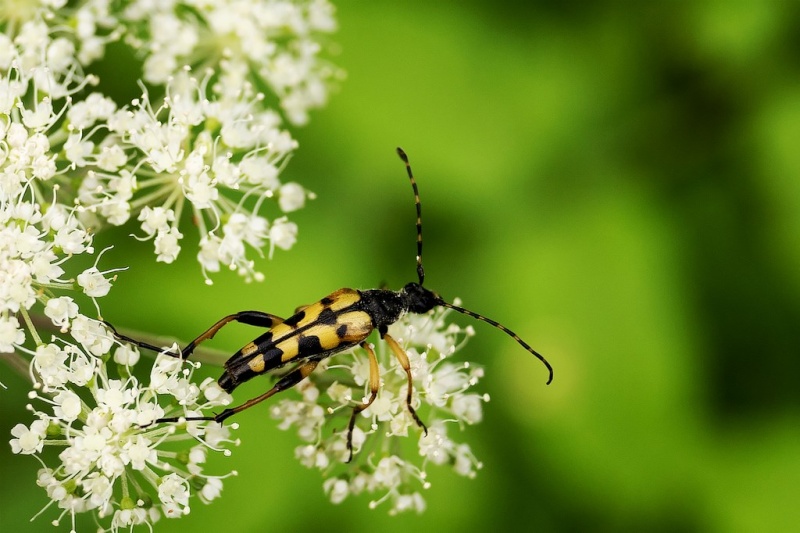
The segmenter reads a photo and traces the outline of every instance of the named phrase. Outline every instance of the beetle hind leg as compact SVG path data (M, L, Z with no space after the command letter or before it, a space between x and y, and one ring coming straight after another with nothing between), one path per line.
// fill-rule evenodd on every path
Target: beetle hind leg
M111 332L114 337L119 341L127 343L137 347L153 351L153 352L160 353L176 358L181 358L182 356L180 351L174 352L154 345L147 342L135 339L123 334L119 333L115 327L110 323L108 321L102 320L104 324Z
M293 387L312 373L318 364L318 361L308 361L301 364L292 371L281 378L273 387L263 394L251 399L240 405L232 408L228 408L216 415L198 417L188 416L171 417L158 419L153 423L175 423L183 420L188 421L214 421L221 423L228 418L257 404L273 396L279 392Z

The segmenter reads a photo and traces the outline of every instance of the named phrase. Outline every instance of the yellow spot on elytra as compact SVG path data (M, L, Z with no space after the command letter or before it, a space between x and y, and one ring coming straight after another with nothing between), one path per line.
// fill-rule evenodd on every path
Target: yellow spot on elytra
M325 327L320 327L318 332L315 333L318 338L323 351L327 351L335 348L342 344L342 341L336 332L337 325L331 326L330 325Z
M281 362L287 362L297 357L299 352L298 336L294 336L288 337L280 341L275 347L279 349L283 352L281 356Z
M331 310L336 311L344 309L351 306L360 300L362 298L356 290L347 288L342 288L328 296L329 299L334 300L330 306Z
M337 328L343 324L347 324L347 331L342 341L349 343L357 343L363 341L371 332L374 328L371 317L366 312L360 311L351 311L337 316Z
M265 362L262 355L258 355L248 362L248 365L251 370L256 373L260 373L264 372L265 366Z
M243 356L248 356L256 352L257 351L257 347L255 343L254 342L250 342L241 349L241 352Z

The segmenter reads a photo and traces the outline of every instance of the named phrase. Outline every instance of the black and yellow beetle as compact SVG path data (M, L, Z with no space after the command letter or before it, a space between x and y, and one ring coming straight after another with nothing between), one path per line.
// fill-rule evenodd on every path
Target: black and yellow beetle
M355 406L349 421L347 443L352 459L352 435L357 414L369 407L376 398L380 383L379 367L374 351L365 339L376 329L392 351L407 374L408 384L406 399L407 408L418 425L427 433L427 429L412 406L412 376L408 358L404 350L388 332L388 327L408 312L422 314L438 306L446 307L490 324L506 333L545 364L549 372L548 385L553 379L553 370L548 361L513 332L497 322L446 301L423 286L421 207L418 188L406 155L400 147L396 150L405 165L415 195L417 238L417 271L420 282L410 282L398 291L379 289L368 290L340 289L312 304L297 309L295 314L286 319L261 311L244 311L224 317L186 346L179 354L167 352L171 356L187 359L199 344L213 337L224 326L233 321L269 329L231 356L224 365L224 372L217 382L228 394L253 377L293 364L295 368L283 376L267 392L233 408L227 408L215 416L161 418L154 423L206 420L220 422L297 384L309 375L324 358L359 345L366 350L369 358L371 397L365 402ZM120 340L159 352L164 351L153 345L119 334L110 324L106 323Z

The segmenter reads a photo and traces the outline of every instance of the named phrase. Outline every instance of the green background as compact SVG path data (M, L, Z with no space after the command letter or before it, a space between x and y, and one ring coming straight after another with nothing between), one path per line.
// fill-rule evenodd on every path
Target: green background
M239 415L241 446L212 464L241 474L225 482L222 501L194 505L188 518L158 523L158 531L482 531L796 531L800 525L800 359L800 9L795 2L685 2L650 4L608 2L452 3L339 1L336 63L348 72L338 92L297 136L302 146L282 176L315 190L319 198L292 217L301 227L297 247L260 264L267 281L247 286L229 272L216 276L213 287L204 286L194 257L191 227L177 265L155 265L151 243L128 242L104 256L104 263L131 264L102 303L105 318L132 328L189 339L225 313L255 308L283 315L340 287L372 288L384 282L395 288L414 278L413 200L394 146L406 148L418 178L424 210L426 286L508 325L550 359L556 380L547 388L544 367L503 334L481 324L462 356L485 365L485 421L462 435L485 465L474 481L432 467L427 513L388 517L384 507L369 511L365 495L334 506L326 500L318 472L305 469L293 457L295 435L277 430L265 407ZM34 482L37 463L2 446L0 524L2 531L49 531L52 509L29 526L28 521L47 501ZM2 436L19 420L27 421L24 383L4 372ZM245 327L234 326L214 343L233 351L255 334ZM237 400L263 391L264 381L237 389ZM100 235L98 246L116 236Z

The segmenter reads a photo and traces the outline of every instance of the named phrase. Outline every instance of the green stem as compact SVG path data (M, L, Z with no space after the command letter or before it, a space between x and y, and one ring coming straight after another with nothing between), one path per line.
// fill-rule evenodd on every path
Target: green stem
M29 362L20 354L16 352L0 354L0 360L6 363L14 371L27 380L31 379L29 368Z
M30 316L25 308L21 307L20 312L25 322L27 327L37 346L41 346L42 342L35 327L32 321Z

